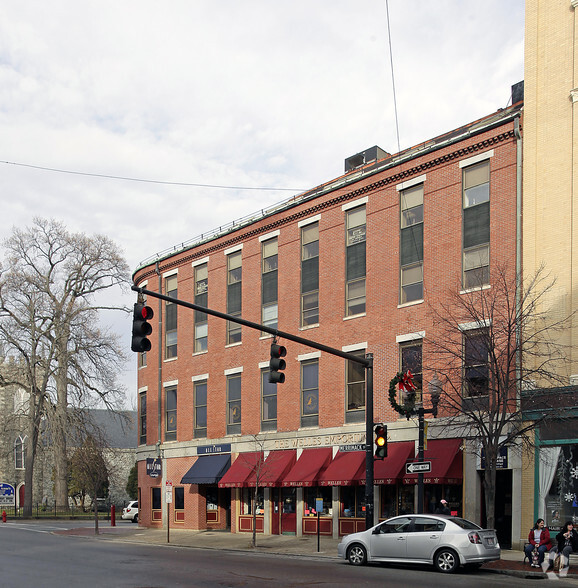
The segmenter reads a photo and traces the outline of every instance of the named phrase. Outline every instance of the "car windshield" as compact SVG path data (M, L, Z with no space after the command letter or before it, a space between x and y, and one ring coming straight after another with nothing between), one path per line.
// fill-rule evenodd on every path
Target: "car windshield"
M462 518L456 517L452 517L447 519L449 520L463 529L472 530L478 530L483 528L468 520Z

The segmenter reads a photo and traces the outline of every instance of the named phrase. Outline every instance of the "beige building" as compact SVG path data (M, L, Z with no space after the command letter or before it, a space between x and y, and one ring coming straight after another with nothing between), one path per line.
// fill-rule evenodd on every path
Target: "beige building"
M545 309L553 316L561 318L578 312L578 202L576 196L578 189L578 23L578 0L526 0L524 117L523 122L523 144L522 267L525 278L532 277L541 265L556 282ZM560 365L561 387L555 391L558 398L563 398L570 419L541 427L536 436L540 458L531 462L523 471L523 489L521 505L522 540L537 517L543 518L554 531L566 520L575 520L578 515L577 485L578 461L578 425L576 417L578 374L578 317L563 335L562 342L568 346L568 364Z

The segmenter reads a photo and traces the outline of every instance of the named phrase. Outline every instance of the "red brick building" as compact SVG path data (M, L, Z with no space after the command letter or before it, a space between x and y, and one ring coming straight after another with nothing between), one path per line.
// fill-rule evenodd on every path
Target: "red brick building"
M402 368L411 368L424 388L434 375L428 370L426 338L436 337L431 309L451 292L490 282L490 263L515 263L520 103L393 156L375 147L346 160L346 174L276 206L143 264L134 272L134 284L352 353L374 354L374 421L388 423L389 457L375 466L375 519L414 510L415 476L405 474L405 464L415 456L416 426L393 411L388 400L389 380ZM365 455L357 446L365 443L365 372L359 365L293 342L280 341L287 348L285 384L268 384L271 335L159 300L148 299L154 310L152 350L139 356L139 523L148 526L167 524L195 529L230 528L232 532L253 530L250 494L259 486L256 507L258 532L299 534L316 532L319 506L321 532L336 536L364 527ZM426 508L445 497L455 512L480 520L480 485L461 439L438 439L432 425L428 450L435 466L426 479ZM160 464L160 475L152 478L146 462ZM172 484L172 504L165 503L165 489Z

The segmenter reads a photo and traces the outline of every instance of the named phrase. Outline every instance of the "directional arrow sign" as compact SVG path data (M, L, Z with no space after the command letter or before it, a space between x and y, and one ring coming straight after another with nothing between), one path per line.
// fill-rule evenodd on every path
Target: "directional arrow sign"
M431 472L431 461L425 461L423 462L418 462L410 463L406 464L406 474L418 473L422 472L423 473Z

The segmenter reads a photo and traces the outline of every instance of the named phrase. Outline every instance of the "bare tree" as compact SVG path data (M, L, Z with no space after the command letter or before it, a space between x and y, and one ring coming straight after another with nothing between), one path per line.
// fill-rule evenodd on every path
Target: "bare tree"
M55 461L55 496L58 508L68 505L66 431L69 425L69 405L82 406L98 400L111 408L123 393L116 376L125 357L118 342L118 337L98 327L98 311L118 309L113 306L97 304L96 299L111 287L128 285L128 266L114 243L108 237L69 233L60 222L36 218L32 226L23 230L13 229L12 236L4 242L8 257L1 286L0 315L7 324L0 332L10 350L33 364L35 370L41 369L42 378L36 372L29 378L28 387L35 412L30 414L32 439L37 439L41 417L46 416L50 427ZM24 343L18 346L8 332L9 322L18 324ZM6 287L12 280L20 283L26 295L25 299L16 289ZM43 385L39 391L35 391L39 378Z
M522 409L528 406L545 409L553 404L545 399L544 390L567 383L567 350L558 336L570 325L571 317L563 316L549 305L554 284L542 269L524 283L519 276L503 267L492 267L492 288L483 287L450 295L450 300L433 307L436 337L425 341L431 361L426 367L441 380L443 391L440 403L443 424L454 433L469 440L475 451L484 458L483 482L488 527L494 527L497 461L502 447L521 447L532 439L526 434L539 426L548 413L542 410L533 421L523 420Z

